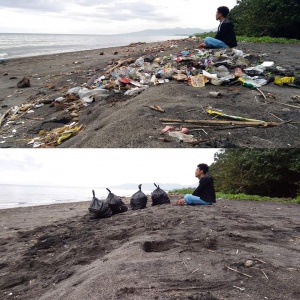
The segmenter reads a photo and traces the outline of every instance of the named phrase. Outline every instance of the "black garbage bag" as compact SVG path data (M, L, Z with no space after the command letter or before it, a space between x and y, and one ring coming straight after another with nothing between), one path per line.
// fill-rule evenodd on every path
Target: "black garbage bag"
M164 204L168 204L170 203L170 199L167 193L158 186L160 185L156 185L154 182L154 184L156 188L151 194L152 204L152 206Z
M142 187L141 183L138 187L139 189L139 191L132 195L130 203L130 205L133 211L134 210L142 209L146 208L147 202L147 197L141 190L141 185Z
M89 213L90 219L94 219L105 218L111 217L113 213L112 212L108 205L103 201L95 197L95 193L94 190L92 191L93 195L92 202L88 210L89 210Z
M106 203L109 207L111 210L113 214L123 213L127 211L128 209L128 208L119 196L117 196L111 192L108 188L105 189L107 189L109 193L106 199Z

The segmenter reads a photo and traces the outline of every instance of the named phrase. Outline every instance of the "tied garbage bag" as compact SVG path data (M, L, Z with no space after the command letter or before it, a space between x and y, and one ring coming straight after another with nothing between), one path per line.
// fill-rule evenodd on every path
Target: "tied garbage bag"
M142 209L146 208L147 202L147 197L141 190L141 185L142 187L141 183L138 187L139 189L139 191L132 195L130 203L130 205L133 211L134 210Z
M129 209L128 208L125 204L121 199L119 196L117 196L114 194L107 188L107 189L109 193L106 199L106 203L109 207L113 214L116 214L125 212Z
M92 194L93 192L93 197L92 202L88 210L89 210L89 213L90 219L97 219L111 217L113 213L112 212L108 205L103 201L95 197L95 193L93 189Z
M156 188L151 194L152 204L152 206L164 204L168 204L170 203L170 199L167 193L158 186L160 185L156 185L154 182L154 184Z

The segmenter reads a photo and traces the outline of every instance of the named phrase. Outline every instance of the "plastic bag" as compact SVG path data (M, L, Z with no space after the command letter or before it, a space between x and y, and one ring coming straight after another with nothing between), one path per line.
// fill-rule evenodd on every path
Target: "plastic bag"
M134 64L137 66L142 67L144 65L144 61L145 62L143 57L141 57L137 59Z
M142 187L141 183L138 187L139 189L139 191L132 195L130 203L130 205L133 211L134 210L142 209L146 208L147 202L147 197L141 190L141 185Z
M128 208L125 204L121 199L119 196L117 196L111 192L108 188L105 189L107 189L109 193L106 199L106 203L109 207L113 214L116 214L125 212L129 209Z
M88 97L96 95L104 95L108 96L109 95L109 91L105 89L102 88L88 89L84 87L85 88L81 88L78 92L78 96L82 99L85 97Z
M249 67L244 69L244 72L249 75L253 76L258 75L262 75L265 71L266 69L267 68L262 65L258 65L254 67Z
M103 201L95 197L95 193L93 189L92 194L93 192L93 197L92 202L88 210L89 210L89 213L90 219L95 219L111 217L113 213L112 212L108 205Z
M129 96L135 96L141 93L146 90L149 86L145 85L141 87L136 87L126 91L124 94L124 95Z
M154 184L156 188L151 194L152 204L152 206L164 204L168 204L170 203L170 199L167 193L158 186L160 185L156 185L154 182Z

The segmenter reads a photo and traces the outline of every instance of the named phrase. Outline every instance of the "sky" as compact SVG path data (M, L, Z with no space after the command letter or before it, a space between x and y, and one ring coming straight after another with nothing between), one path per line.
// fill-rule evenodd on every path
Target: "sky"
M33 185L86 187L93 186L101 187L118 185L128 183L175 183L184 185L193 184L197 184L198 180L194 173L196 168L199 163L205 163L209 165L214 162L214 154L221 149L0 149L0 184Z
M90 1L84 0L32 0L28 1L20 0L0 0L0 33L46 33L69 34L116 34L140 31L148 29L177 28L175 27L187 28L213 29L219 25L215 18L216 9L220 6L226 6L232 9L236 4L237 0L216 0L212 1L188 0L97 0Z

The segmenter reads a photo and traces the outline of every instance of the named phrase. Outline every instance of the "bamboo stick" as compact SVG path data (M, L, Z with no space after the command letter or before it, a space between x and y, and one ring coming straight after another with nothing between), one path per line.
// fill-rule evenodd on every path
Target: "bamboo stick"
M163 118L158 119L162 122L169 122L180 123L197 124L201 124L218 125L222 124L222 125L226 124L237 125L246 125L259 126L257 125L266 126L277 126L282 124L283 123L271 122L264 122L236 121L216 120L191 120L177 119Z

